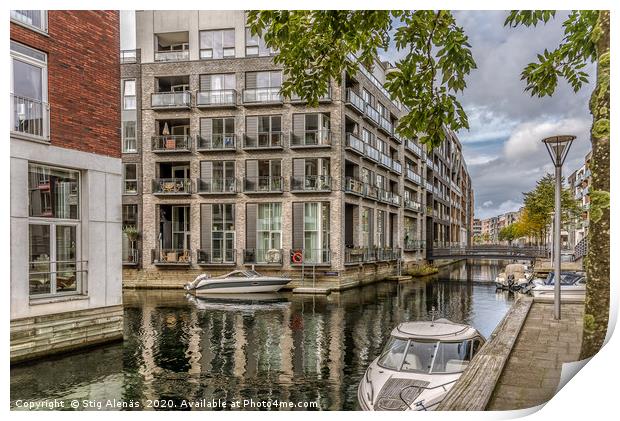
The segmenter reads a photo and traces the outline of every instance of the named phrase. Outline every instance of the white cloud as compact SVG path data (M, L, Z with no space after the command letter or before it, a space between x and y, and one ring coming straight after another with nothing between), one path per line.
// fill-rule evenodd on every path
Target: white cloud
M493 205L493 201L489 200L487 201L485 201L482 206L485 207L489 207Z

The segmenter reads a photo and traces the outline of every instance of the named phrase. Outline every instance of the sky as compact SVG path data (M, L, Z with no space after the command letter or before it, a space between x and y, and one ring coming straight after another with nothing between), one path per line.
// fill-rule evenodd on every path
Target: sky
M521 71L529 63L536 60L536 53L555 48L563 37L562 22L568 13L559 11L554 20L534 28L508 28L503 26L507 11L455 11L454 16L469 38L477 68L467 78L467 89L458 96L469 117L470 129L458 132L467 166L471 176L475 197L475 218L486 218L506 212L518 210L522 203L522 193L530 191L544 174L554 172L550 158L541 141L544 137L560 134L577 135L562 170L565 177L583 165L585 157L591 147L589 136L591 118L588 108L589 97L593 88L594 66L585 68L591 75L589 83L576 93L562 80L553 97L541 99L524 92L525 83L520 80ZM121 49L135 49L134 11L121 11ZM393 47L386 51L379 51L381 58L395 63L402 54Z

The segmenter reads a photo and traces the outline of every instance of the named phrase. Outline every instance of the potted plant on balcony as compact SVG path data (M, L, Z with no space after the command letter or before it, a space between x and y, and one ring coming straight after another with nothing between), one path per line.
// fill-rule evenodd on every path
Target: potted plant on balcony
M164 136L165 140L165 148L168 149L175 149L176 147L176 139L172 136L170 136L170 133L167 122L166 122L162 131L162 135Z
M130 250L135 250L135 243L137 240L139 236L139 232L135 226L131 225L123 227L123 232L127 237L127 238L130 242ZM134 258L133 252L128 255L128 260L129 262L133 262Z

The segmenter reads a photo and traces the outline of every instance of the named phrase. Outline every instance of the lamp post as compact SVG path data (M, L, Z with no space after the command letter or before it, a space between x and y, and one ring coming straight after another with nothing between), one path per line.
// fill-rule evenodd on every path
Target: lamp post
M561 169L575 136L571 135L560 135L546 138L542 140L547 149L555 167L555 207L553 227L553 253L554 275L554 318L559 321L561 317L560 307L561 281L561 202L562 175Z

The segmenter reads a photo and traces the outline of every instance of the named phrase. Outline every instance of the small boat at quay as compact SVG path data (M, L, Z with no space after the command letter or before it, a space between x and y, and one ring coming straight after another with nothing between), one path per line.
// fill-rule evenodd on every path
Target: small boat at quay
M264 276L254 270L236 270L227 274L216 277L211 277L207 274L202 274L197 277L191 282L185 285L185 289L190 292L197 294L227 294L272 292L276 292L291 281L291 278L272 276Z
M380 355L369 366L358 387L358 401L361 409L369 411L380 410L433 410L443 399L461 375L471 360L479 351L486 341L476 329L469 325L456 323L446 319L438 319L433 321L404 322L394 328L388 341Z
M563 301L584 301L586 292L586 279L585 274L578 272L561 272L560 279L560 299ZM555 288L554 273L550 272L545 280L538 278L533 280L530 292L534 298L553 300L555 295Z
M505 271L506 272L499 273L495 280L495 284L498 289L507 289L515 291L525 292L527 286L533 278L533 273L529 266L525 264L517 263L507 265Z

